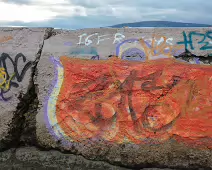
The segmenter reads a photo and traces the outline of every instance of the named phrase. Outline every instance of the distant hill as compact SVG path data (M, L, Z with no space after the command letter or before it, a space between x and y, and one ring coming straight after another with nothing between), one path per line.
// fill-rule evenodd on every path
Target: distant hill
M108 26L114 28L131 27L212 27L212 25L203 24L189 23L176 22L166 21L144 21L140 22L128 23L119 24L111 26Z

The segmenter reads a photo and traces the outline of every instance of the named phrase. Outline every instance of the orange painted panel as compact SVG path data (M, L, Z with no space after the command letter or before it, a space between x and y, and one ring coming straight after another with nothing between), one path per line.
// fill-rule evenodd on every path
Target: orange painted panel
M134 62L121 60L114 58L107 60L85 60L62 57L60 59L64 69L64 76L56 106L56 116L60 126L68 137L75 141L81 141L85 139L101 139L116 143L121 143L128 142L137 144L144 143L148 140L156 141L160 143L172 137L178 140L185 141L193 141L197 143L203 143L212 146L212 143L208 140L201 140L212 138L212 66L193 65L179 62L173 59L163 59L146 62Z

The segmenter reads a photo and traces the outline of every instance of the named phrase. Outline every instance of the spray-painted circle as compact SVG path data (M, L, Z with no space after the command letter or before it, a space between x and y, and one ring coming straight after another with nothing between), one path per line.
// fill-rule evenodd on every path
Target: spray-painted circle
M124 60L130 60L141 61L145 61L146 59L145 53L139 49L137 48L131 48L127 50L122 53L121 58Z

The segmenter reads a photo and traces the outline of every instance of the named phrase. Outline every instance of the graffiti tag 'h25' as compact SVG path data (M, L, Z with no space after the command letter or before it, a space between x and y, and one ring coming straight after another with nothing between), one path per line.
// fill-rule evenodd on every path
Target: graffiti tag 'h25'
M184 44L186 49L189 49L189 46L191 50L194 50L195 48L193 42L193 37L199 37L203 38L197 43L204 46L200 47L200 50L212 50L212 31L208 31L204 34L205 33L198 33L194 31L190 32L189 31L188 37L185 32L185 30L183 33L184 41L180 42L177 42L177 44ZM211 40L209 41L205 40L208 39L207 38Z

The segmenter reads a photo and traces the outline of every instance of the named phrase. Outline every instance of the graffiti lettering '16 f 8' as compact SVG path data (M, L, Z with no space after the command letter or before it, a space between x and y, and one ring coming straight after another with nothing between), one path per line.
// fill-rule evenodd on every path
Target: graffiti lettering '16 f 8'
M53 134L58 138L73 141L91 140L102 139L102 140L117 143L144 143L149 140L159 143L163 142L171 138L184 141L205 144L212 147L212 143L203 139L212 137L212 94L211 90L212 86L212 68L208 66L192 65L176 61L172 59L162 59L149 62L136 62L124 61L113 57L109 60L105 61L73 59L66 57L61 57L59 61L54 61L57 72L54 88L52 90L46 105L47 111L47 119L49 126L54 127Z

